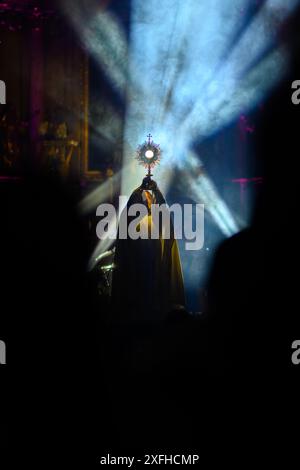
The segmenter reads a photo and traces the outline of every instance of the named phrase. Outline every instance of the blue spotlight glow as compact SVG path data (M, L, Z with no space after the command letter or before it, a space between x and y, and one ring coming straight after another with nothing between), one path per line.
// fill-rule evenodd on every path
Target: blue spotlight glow
M150 131L164 150L162 167L174 165L184 168L188 163L189 150L195 141L199 142L219 131L240 115L254 108L283 75L287 61L287 54L283 47L275 49L276 34L282 23L298 4L299 0L268 0L257 11L257 15L247 19L251 4L251 0L209 0L205 1L189 0L182 2L174 0L151 0L146 2L133 0L131 40L129 51L129 76L130 82L125 130L125 163L131 162L135 145ZM137 169L123 180L122 193L127 194L137 185L141 177L141 170ZM237 44L232 42L239 31ZM202 194L201 199L205 204L207 198Z
M98 205L104 202L107 202L112 195L113 197L115 193L112 194L112 187L115 189L119 182L121 178L121 172L119 172L114 175L108 179L97 188L88 194L80 201L79 208L80 213L85 214L90 213L96 209Z
M112 85L122 94L125 92L125 88L127 81L127 40L124 32L117 18L108 10L99 8L99 3L94 0L63 0L63 6L64 10L76 30L84 46L94 58L111 81Z
M141 182L144 171L134 160L136 147L150 131L163 150L164 156L159 169L154 176L162 190L166 193L176 171L181 175L175 182L183 194L197 202L203 203L215 226L224 237L234 234L248 224L241 214L233 214L211 178L215 176L203 170L203 160L193 150L196 145L217 134L240 116L254 109L284 75L288 61L288 52L278 42L277 34L284 22L300 4L300 0L187 0L132 0L132 7L129 45L118 19L109 11L99 10L94 0L66 0L66 10L86 47L96 59L114 86L126 100L126 111L123 153L123 163L126 171L122 172L121 195L128 196ZM83 202L83 208L87 210L95 204L96 199L105 197L105 186ZM96 247L95 255L106 249L110 241L106 240ZM194 257L194 263L198 271L198 261ZM190 257L187 266L191 267Z
M213 0L205 1L189 0L182 2L171 0L152 0L145 2L134 0L133 8L129 62L130 87L125 139L132 148L150 131L167 151L163 136L168 144L171 136L176 135L177 145L186 150L195 138L202 139L216 132L237 117L241 113L252 109L282 76L287 56L282 48L271 53L279 27L299 2L298 0L270 0L265 3L240 36L238 43L233 45L232 51L228 50L236 33L245 22L245 15L249 11L250 0ZM181 155L172 153L170 157L182 159L187 152L183 151Z

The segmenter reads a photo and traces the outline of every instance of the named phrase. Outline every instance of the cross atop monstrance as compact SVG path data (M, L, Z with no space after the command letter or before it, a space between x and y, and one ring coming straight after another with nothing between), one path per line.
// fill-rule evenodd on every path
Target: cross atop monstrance
M151 173L151 169L155 167L160 162L161 156L161 152L160 145L155 143L152 139L152 135L149 133L147 136L148 140L141 145L137 148L137 153L136 157L139 163L148 169L147 177L151 178L152 174Z

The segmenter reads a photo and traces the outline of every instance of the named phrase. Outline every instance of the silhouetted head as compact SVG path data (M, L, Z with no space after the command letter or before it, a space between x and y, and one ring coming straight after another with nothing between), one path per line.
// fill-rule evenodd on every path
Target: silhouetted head
M157 184L156 182L152 180L150 176L146 176L143 180L141 187L141 189L146 190L156 190L157 188Z

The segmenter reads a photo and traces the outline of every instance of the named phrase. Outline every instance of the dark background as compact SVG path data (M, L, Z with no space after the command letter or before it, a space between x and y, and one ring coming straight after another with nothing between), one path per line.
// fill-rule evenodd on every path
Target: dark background
M7 366L1 366L2 392L8 385L9 398L3 399L3 410L7 411L9 427L4 426L5 434L11 437L12 450L8 455L12 463L29 463L34 465L83 463L88 466L96 464L96 459L107 452L124 455L140 452L168 453L195 451L212 462L221 455L223 461L256 462L270 464L283 454L285 466L296 448L298 416L298 368L291 363L291 343L299 338L298 303L298 175L295 168L298 150L299 107L291 103L291 83L300 76L298 45L299 17L295 15L293 22L283 31L293 56L289 76L274 91L263 107L253 143L265 183L259 194L251 227L223 243L216 254L207 284L208 295L206 313L204 317L174 316L165 324L156 327L129 325L122 328L105 323L108 305L96 296L94 282L86 273L86 264L91 246L88 226L77 216L76 205L80 196L80 186L76 181L66 187L54 176L37 170L33 164L22 170L22 180L2 182L0 187L1 227L0 237L1 259L1 339L7 343ZM29 144L23 150L26 162L32 157ZM289 452L284 449L284 439L289 440ZM238 451L243 451L243 460L239 460Z

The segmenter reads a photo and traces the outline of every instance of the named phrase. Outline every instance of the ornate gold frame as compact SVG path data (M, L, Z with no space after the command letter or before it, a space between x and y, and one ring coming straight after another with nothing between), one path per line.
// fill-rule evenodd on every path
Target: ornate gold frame
M86 179L93 180L101 180L102 176L100 171L93 171L89 170L89 56L85 52L83 61L82 80L82 87L83 93L81 102L83 119L82 122L82 137L81 135L82 149L80 167L81 172L82 176Z

